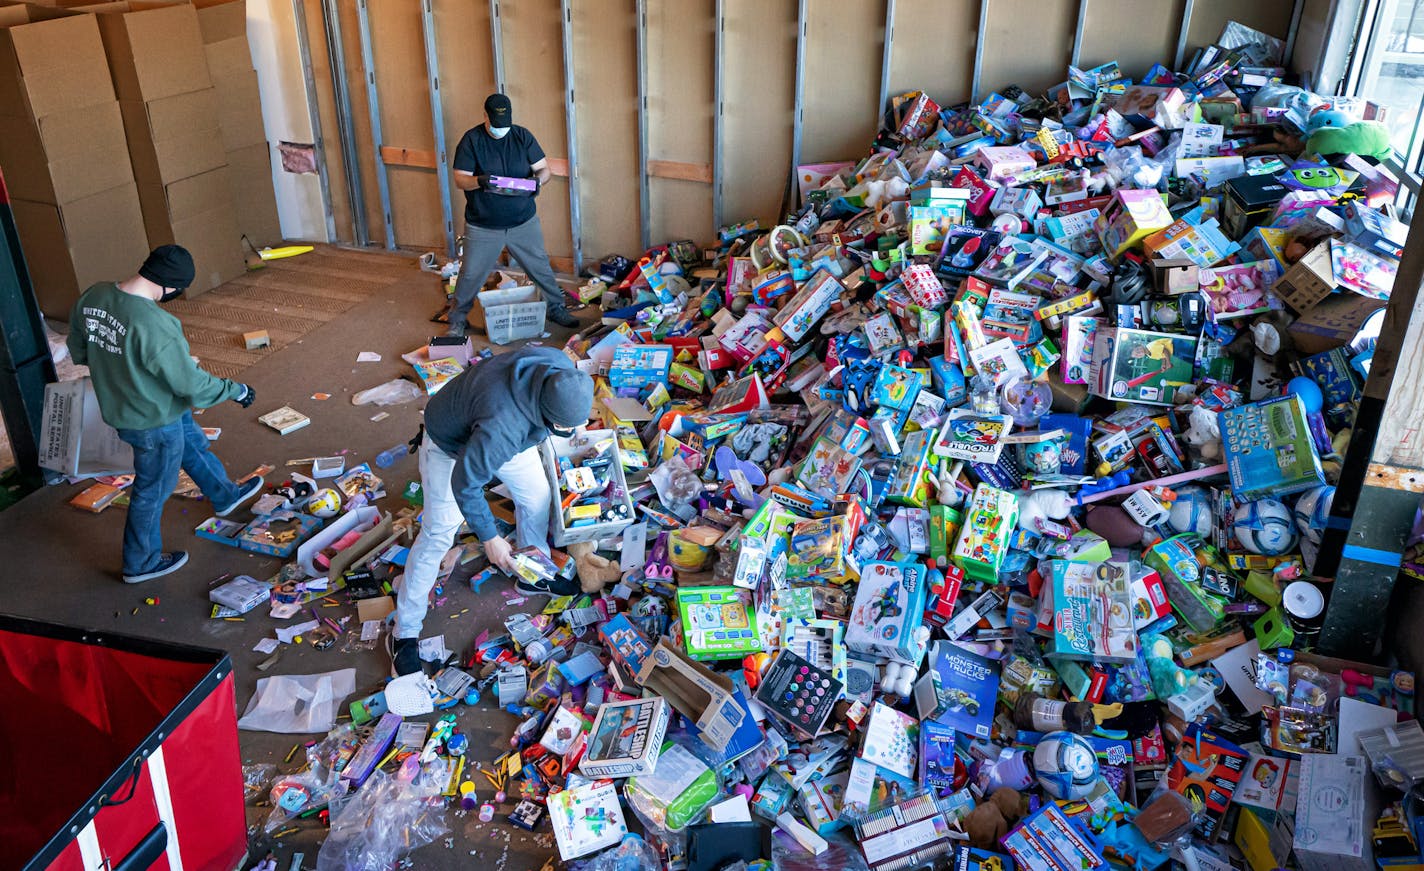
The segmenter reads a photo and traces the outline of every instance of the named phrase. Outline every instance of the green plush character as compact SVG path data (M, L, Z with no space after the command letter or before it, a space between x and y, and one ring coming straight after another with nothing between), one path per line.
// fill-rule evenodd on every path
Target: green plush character
M1310 135L1306 143L1305 155L1330 156L1340 154L1357 154L1372 157L1383 162L1393 154L1388 127L1380 121L1358 121L1342 127L1322 126Z

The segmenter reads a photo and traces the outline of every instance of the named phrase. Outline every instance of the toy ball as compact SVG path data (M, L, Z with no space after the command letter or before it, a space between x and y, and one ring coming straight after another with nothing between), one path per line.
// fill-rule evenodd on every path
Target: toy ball
M1015 423L1024 428L1032 428L1051 409L1052 397L1052 390L1046 383L1018 377L1004 385L1000 400L1000 406L1003 412L1011 417Z
M1176 491L1177 497L1170 507L1167 524L1176 534L1192 532L1204 537L1211 533L1214 523L1210 494L1205 489L1198 487L1186 487Z
M1037 778L1046 793L1055 799L1066 800L1080 799L1088 794L1099 775L1098 758L1093 748L1082 736L1066 731L1057 731L1045 736L1033 752L1033 763Z
M328 518L336 516L340 511L342 502L340 494L332 488L325 488L316 492L307 503L306 508L307 513L319 518Z
M1284 554L1294 547L1297 540L1296 531L1291 512L1278 499L1265 498L1237 507L1234 513L1232 532L1239 543L1250 553L1272 556Z
M1313 380L1302 375L1291 379L1286 385L1285 392L1299 397L1308 413L1317 414L1322 411L1324 402L1323 394L1318 384Z
M1336 488L1330 485L1319 485L1303 493L1296 502L1293 511L1295 525L1301 536L1314 545L1318 545L1329 517Z

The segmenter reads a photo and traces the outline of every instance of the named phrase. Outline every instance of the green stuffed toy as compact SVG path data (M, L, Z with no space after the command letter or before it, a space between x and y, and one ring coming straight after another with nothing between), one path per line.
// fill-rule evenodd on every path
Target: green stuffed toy
M1341 154L1357 154L1371 157L1381 161L1386 160L1393 155L1388 127L1380 121L1358 121L1344 126L1321 126L1310 135L1306 142L1304 156L1317 155L1324 157Z

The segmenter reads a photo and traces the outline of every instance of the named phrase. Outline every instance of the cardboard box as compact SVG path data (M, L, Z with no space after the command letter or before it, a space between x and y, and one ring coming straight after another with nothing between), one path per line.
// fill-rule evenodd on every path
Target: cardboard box
M13 198L57 205L84 198L134 181L122 120L117 101L53 113L39 118L19 117L0 117L0 128L6 132L0 138L0 166L5 172L5 181Z
M1289 190L1272 175L1242 175L1226 181L1222 226L1231 238L1240 240L1252 227L1263 222Z
M267 142L256 71L250 70L227 73L224 83L216 89L217 115L223 149L230 151Z
M197 8L197 15L203 42L208 45L240 37L247 39L247 16L245 0L193 0L193 6Z
M1301 355L1315 354L1345 346L1351 342L1367 320L1386 307L1386 302L1372 299L1353 293L1341 293L1328 298L1300 316L1288 329Z
M240 235L246 236L257 247L280 244L283 239L273 185L270 145L264 141L251 146L227 152L228 165L226 171L232 206Z
M235 217L230 210L219 210L172 222L172 242L187 248L193 256L196 272L193 284L187 289L185 296L191 298L245 274L246 267Z
M191 5L183 4L130 12L105 12L96 16L107 54L115 91L121 100L144 102L210 88L212 85L196 10Z
M579 771L586 776L596 778L615 778L645 776L654 771L660 754L669 719L666 702L660 697L602 704L599 708L588 738L586 753L579 765Z
M1197 291L1199 287L1198 276L1199 266L1191 260L1183 259L1153 259L1152 263L1155 289L1161 294L1174 295Z
M130 474L133 470L132 448L120 439L116 430L102 420L91 380L87 377L78 380L52 383L46 386L39 440L39 466L65 475L86 477L117 474Z
M105 280L119 280L134 273L150 251L144 228L136 187L129 183L61 206L15 199L11 203L19 235L41 310L48 316L66 320L81 291L94 283Z
M120 104L136 181L140 186L169 183L216 169L225 164L225 151L220 131L217 95L214 89L209 88L145 102L121 100Z
M1362 755L1304 754L1300 761L1299 795L1306 799L1298 803L1293 847L1299 866L1305 871L1372 871L1375 867L1371 834L1380 803L1368 762Z
M1330 242L1326 240L1319 243L1298 261L1287 269L1273 287L1273 293L1297 313L1304 313L1326 298L1336 290L1336 284L1330 249Z
M29 21L0 29L0 115L40 118L58 112L111 102L116 98L98 27L92 17L72 16L46 18L50 13L20 6L25 12L12 14L12 19ZM56 10L54 16L64 15Z
M699 664L663 639L656 644L637 675L637 683L661 696L700 730L700 737L715 749L721 750L725 748L747 714L736 701L732 681Z
M245 33L237 37L208 43L204 47L210 75L216 88L226 87L230 77L254 71L249 42Z

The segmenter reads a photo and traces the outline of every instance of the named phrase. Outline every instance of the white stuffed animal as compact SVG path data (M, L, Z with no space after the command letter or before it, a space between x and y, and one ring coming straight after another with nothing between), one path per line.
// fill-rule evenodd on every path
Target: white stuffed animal
M1018 493L1019 512L1018 527L1028 532L1037 533L1041 532L1039 522L1044 519L1062 521L1068 517L1073 505L1073 499L1066 491L1054 489L1042 489Z
M1222 455L1222 447L1219 426L1217 419L1217 413L1202 406L1193 406L1189 414L1188 427L1185 433L1185 439L1198 453L1205 460L1216 460Z

